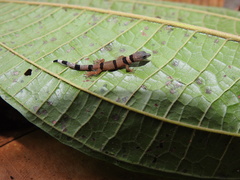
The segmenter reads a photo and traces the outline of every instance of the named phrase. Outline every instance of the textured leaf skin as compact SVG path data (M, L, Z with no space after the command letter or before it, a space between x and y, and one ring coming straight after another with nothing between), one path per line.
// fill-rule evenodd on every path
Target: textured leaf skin
M240 16L239 12L223 8L209 7L193 5L192 4L176 3L164 1L155 1L153 0L147 1L123 0L96 0L92 1L78 0L73 0L69 2L68 0L61 0L61 3L72 4L94 7L124 12L137 14L149 16L164 19L185 23L217 30L233 34L240 35L240 22L239 20ZM43 2L52 2L46 0Z
M240 111L239 102L240 52L239 42L201 32L133 18L111 14L73 8L7 3L2 3L0 7L3 13L1 23L0 71L1 97L22 113L27 119L64 143L90 155L103 159L132 170L169 176L226 179L239 179L240 158L239 153L239 129ZM88 64L99 58L110 60L121 54L128 55L139 49L144 50L152 55L149 63L135 67L135 73L127 73L123 70L103 73L99 76L87 79L82 75L86 72L78 72L52 63L53 59L60 58L75 62L81 59L78 64ZM29 69L33 70L30 76L23 75Z

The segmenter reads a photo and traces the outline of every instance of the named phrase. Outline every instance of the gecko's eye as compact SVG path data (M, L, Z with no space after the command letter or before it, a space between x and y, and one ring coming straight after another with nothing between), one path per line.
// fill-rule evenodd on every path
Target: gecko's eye
M145 55L141 58L146 59L148 57Z

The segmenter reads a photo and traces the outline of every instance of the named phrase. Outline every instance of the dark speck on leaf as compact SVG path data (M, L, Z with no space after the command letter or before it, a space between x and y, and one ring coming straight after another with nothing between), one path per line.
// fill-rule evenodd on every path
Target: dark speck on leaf
M34 112L37 112L39 108L39 106L34 106L33 108Z
M119 51L122 53L126 51L125 48L121 48Z
M171 26L167 26L166 29L168 32L169 33L171 33L173 31L173 27Z
M182 21L183 20L180 16L178 19L178 21Z
M28 69L24 74L26 76L30 76L32 73L32 69Z
M212 92L213 91L209 88L206 88L205 92L207 93L205 94L211 94Z
M14 71L12 74L12 75L17 76L19 73L19 71Z
M203 83L201 79L199 78L197 78L196 81L196 83L200 85L201 84Z
M80 13L74 13L73 16L76 16Z
M145 90L147 89L147 86L143 85L141 85L141 88Z
M50 106L54 105L53 104L53 102L51 101L47 101L47 104Z
M87 137L84 135L82 135L81 138L84 139Z
M142 30L140 31L142 36L149 36Z
M169 82L168 80L165 84L166 86L170 86L171 85L173 81L171 79Z
M108 44L100 50L102 50L102 51L106 50L107 51L112 51L112 43L110 43Z
M122 102L126 102L128 99L128 97L123 97L122 100Z
M170 93L173 94L177 93L176 92L176 91L173 87L171 90L170 88Z
M176 152L176 147L174 147L170 149L170 152Z
M175 60L172 62L173 67L174 66L178 66L179 65L179 61Z
M157 159L155 156L152 162L152 163L156 163Z
M113 120L117 121L118 119L119 121L120 116L117 114L116 114L112 116Z
M124 26L126 26L131 22L128 21L126 22L124 22Z
M47 110L45 109L39 109L37 112L38 115L46 115L47 114Z
M65 113L62 117L65 121L68 120L69 120L69 116L66 114Z
M53 42L57 40L58 39L54 37L49 40Z

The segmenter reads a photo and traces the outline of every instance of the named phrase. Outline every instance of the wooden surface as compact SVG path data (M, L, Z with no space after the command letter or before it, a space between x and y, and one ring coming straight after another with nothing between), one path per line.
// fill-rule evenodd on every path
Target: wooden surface
M223 7L224 5L224 0L169 0L167 1L181 2L186 3L190 3L200 5L210 6L214 6ZM232 0L228 0L230 1Z
M45 179L54 180L167 180L164 178L157 177L144 174L131 172L105 162L93 158L62 144L44 132L36 128L33 130L23 130L14 134L21 137L10 137L9 134L0 133L0 150L0 180L47 180Z

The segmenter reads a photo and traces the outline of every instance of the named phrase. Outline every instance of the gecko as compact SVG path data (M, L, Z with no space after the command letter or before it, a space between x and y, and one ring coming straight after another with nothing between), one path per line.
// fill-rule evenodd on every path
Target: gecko
M81 71L90 71L86 73L86 75L87 77L100 74L103 71L116 70L122 68L126 68L127 73L128 72L132 72L133 70L129 68L129 65L133 63L134 62L138 62L143 60L146 59L152 55L143 51L139 51L132 54L129 56L120 56L115 60L105 62L105 59L102 59L95 61L96 62L92 65L80 65L63 60L57 59L53 61L67 66L73 69Z

